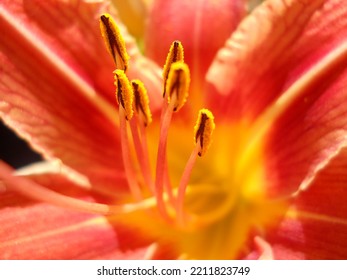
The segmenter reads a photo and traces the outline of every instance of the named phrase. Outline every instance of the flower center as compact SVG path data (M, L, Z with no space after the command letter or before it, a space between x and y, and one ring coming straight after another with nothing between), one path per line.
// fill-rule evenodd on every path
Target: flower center
M195 127L195 146L182 173L180 181L177 188L173 188L168 170L167 145L168 133L173 114L181 109L186 102L189 89L190 77L189 68L183 61L183 48L180 42L175 41L172 45L168 55L163 75L164 80L162 113L160 119L160 129L157 153L155 179L152 178L147 145L146 127L152 122L152 116L149 107L149 100L144 84L138 80L129 81L125 73L127 62L116 63L128 55L124 54L118 55L117 51L121 49L125 51L125 47L114 47L110 53L115 56L116 67L121 64L124 68L114 70L115 76L116 96L119 106L119 116L122 156L129 187L134 198L138 203L146 196L145 192L150 191L155 198L159 213L164 220L170 224L176 223L183 227L187 219L183 204L188 183L198 155L201 156L205 155L210 145L213 131L215 127L213 114L207 109L200 110ZM107 46L112 45L111 41L122 42L114 39L117 34L106 32ZM110 24L113 20L106 20L109 16L102 15L101 20L101 25ZM109 27L104 30L116 30L116 27ZM134 169L135 165L139 165L139 173ZM136 156L131 156L133 151ZM131 135L132 141L128 140Z
M172 42L163 71L163 102L160 120L154 119L154 124L159 130L159 139L155 139L148 131L152 118L149 108L147 93L143 84L137 80L129 82L125 73L128 64L125 46L116 46L124 43L113 20L107 15L103 15L100 22L102 33L109 51L116 65L115 76L116 94L119 105L119 118L123 160L130 190L135 201L140 205L149 200L154 201L146 211L128 216L122 221L146 228L154 236L176 239L182 252L193 258L217 258L235 256L246 239L251 227L267 223L270 215L257 210L265 209L261 184L265 181L264 176L261 141L249 144L252 131L247 122L220 124L213 138L215 143L211 145L213 132L215 127L213 114L207 109L201 109L194 129L194 138L195 146L192 150L186 139L191 138L191 130L181 119L175 120L173 115L181 109L187 100L189 90L190 76L188 67L184 62L183 46L179 41ZM208 238L212 238L214 245L204 253L201 246ZM155 173L152 178L150 162L155 162ZM228 243L228 251L223 257L223 247ZM198 155L205 158L197 160ZM237 228L237 233L231 231ZM115 31L110 34L109 30ZM156 154L155 158L150 156Z

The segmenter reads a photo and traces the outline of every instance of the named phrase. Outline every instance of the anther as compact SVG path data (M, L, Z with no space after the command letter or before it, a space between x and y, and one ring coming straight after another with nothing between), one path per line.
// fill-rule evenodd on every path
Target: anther
M164 86L163 93L163 97L165 97L166 93L166 84L168 77L169 73L172 63L177 62L184 62L184 50L182 45L181 42L177 41L174 41L171 45L163 70L163 76Z
M114 83L116 87L116 95L119 106L123 108L124 110L125 117L128 121L132 118L133 114L133 102L134 96L132 88L128 79L123 70L118 69L114 71L115 77L114 75L115 81Z
M177 111L182 108L186 101L188 96L190 81L190 73L187 64L180 62L174 62L171 66L166 84L166 91L169 104L171 101L175 102L173 105L173 111Z
M199 156L203 156L205 154L209 147L211 143L212 134L214 129L215 129L214 117L212 113L207 109L201 109L199 112L198 119L194 128L195 134L195 141L197 145L199 145L200 149L198 153Z
M149 106L149 100L146 89L144 85L141 81L137 80L132 80L131 83L133 89L134 97L134 108L136 115L130 123L131 130L135 149L142 173L146 184L154 194L154 183L151 175L150 168L148 149L147 140L145 129L152 121L152 117Z
M144 85L141 81L137 80L132 80L131 83L133 89L135 101L135 110L138 115L139 115L145 126L149 125L152 121L152 117L151 112L149 106L149 99L147 93L147 91Z
M103 37L108 51L112 57L116 65L116 69L120 69L126 71L128 67L129 56L127 53L124 40L120 33L119 29L112 17L108 14L103 14L100 18L100 25L101 33Z
M195 137L195 141L197 144L193 150L187 162L181 178L178 190L176 203L177 221L179 225L184 225L185 216L183 209L185 192L190 179L191 173L195 164L197 157L197 155L201 156L205 154L211 142L212 134L215 127L213 114L209 110L205 109L200 109L198 117L197 122L194 128Z

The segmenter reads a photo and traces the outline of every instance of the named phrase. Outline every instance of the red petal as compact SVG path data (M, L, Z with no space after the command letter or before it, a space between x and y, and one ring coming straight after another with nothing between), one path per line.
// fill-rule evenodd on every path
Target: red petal
M342 75L335 79L327 78L324 84L320 83L306 96L304 100L300 100L293 105L275 125L268 144L268 151L266 155L267 166L269 178L269 189L274 188L270 191L285 193L289 193L295 191L299 188L304 189L308 187L314 178L316 173L325 167L328 162L338 154L340 149L346 145L347 120L346 122L347 106L345 101L347 97L345 86L347 82L347 70ZM317 94L321 97L315 98Z
M347 259L347 207L346 203L347 195L347 187L346 189L347 175L346 171L347 165L347 149L333 160L325 170L317 176L312 186L306 191L300 193L294 203L294 207L290 209L285 218L277 230L272 231L266 239L273 245L275 258L282 258L289 259L296 258L319 259Z
M218 90L211 90L210 95L211 105L224 116L244 116L252 118L256 116L262 111L299 77L323 57L342 44L347 34L346 8L343 1L337 0L325 1L321 0L313 1L292 1L270 0L261 5L251 15L242 22L237 30L230 38L224 48L220 50L208 74L208 78Z
M347 96L344 90L347 80L345 68L347 60L347 46L344 39L347 35L347 23L346 18L347 10L342 1L286 1L271 0L264 3L249 18L245 19L220 53L211 69L210 78L224 96L211 96L211 106L215 106L221 117L256 118L267 109L272 107L271 103L281 96L282 97L293 88L297 87L301 93L294 103L284 107L284 114L275 123L267 148L266 158L269 177L268 190L289 194L299 188L306 188L314 177L316 172L324 167L346 143L345 135L347 127L345 116L347 109L345 101ZM307 86L296 86L312 73L316 75ZM322 68L320 75L318 70L324 61L330 61ZM273 119L266 120L271 123Z
M214 56L234 29L245 13L244 6L244 1L233 1L229 0L217 1L208 1L204 0L196 1L174 1L156 0L153 4L149 17L146 42L146 54L161 65L164 65L167 54L171 44L174 40L180 40L184 46L185 54L185 61L190 67L192 78L192 87L196 90L201 89L205 74ZM194 92L198 95L201 96L201 92Z
M132 244L131 232L119 230L105 217L73 212L45 204L41 203L40 204L11 207L0 209L0 220L3 226L1 227L0 234L1 245L0 246L0 259L81 259L104 258L108 255L113 256L118 255L118 258L139 258L136 246ZM132 257L130 253L135 253L136 255Z
M292 67L290 80L287 81L288 85L303 73L302 78L311 71L316 69L318 65L334 54L341 53L327 68L332 67L323 75L318 77L291 106L289 106L284 114L275 124L268 146L269 151L267 155L268 167L272 191L288 193L298 189L306 189L314 179L316 173L327 165L331 159L337 155L342 147L347 145L346 139L347 124L346 120L347 106L345 101L347 97L345 89L347 82L347 72L345 68L347 60L347 46L343 38L347 35L347 23L346 19L347 10L341 1L329 1L312 19L299 42L294 47L293 52L295 61L302 61L297 66ZM313 39L323 43L321 44L310 43Z

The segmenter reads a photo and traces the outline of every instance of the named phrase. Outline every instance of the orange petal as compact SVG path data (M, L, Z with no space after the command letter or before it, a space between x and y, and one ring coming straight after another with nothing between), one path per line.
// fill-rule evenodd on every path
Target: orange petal
M341 67L335 71L329 72L315 80L305 92L304 95L287 108L283 115L275 122L272 132L269 136L267 157L267 161L269 174L269 190L275 193L283 193L287 194L297 190L303 190L307 189L315 178L317 172L325 168L329 161L334 158L347 143L346 132L347 134L347 124L346 117L347 109L345 85L347 84L347 71ZM345 63L347 58L347 43L344 49L344 57Z
M138 254L146 244L134 244L131 236L131 232L116 225L115 222L102 216L93 215L75 212L56 207L42 203L33 204L14 194L2 194L0 197L0 220L3 225L0 230L0 259L82 259L105 258L109 255L113 257L118 256L118 258L141 258Z
M0 259L83 259L104 258L108 255L114 257L118 254L118 258L139 258L138 250L143 248L146 244L138 244L138 248L133 243L130 232L125 229L118 230L117 226L113 225L111 221L104 217L70 211L41 203L28 206L19 205L0 209L0 220L3 226L0 230L1 249L0 254Z
M318 71L320 65L332 58L322 69L321 74L317 75L307 87L302 87L302 95L292 104L286 110L274 126L268 145L269 152L267 155L269 175L269 191L277 193L290 193L298 189L303 190L309 187L315 177L317 172L323 169L347 144L346 138L347 126L346 116L347 110L346 98L347 94L344 89L347 83L347 72L345 66L347 62L347 45L344 39L347 34L346 30L347 26L346 16L347 10L341 1L328 1L312 18L299 41L293 47L293 61L301 61L296 65L290 64L290 78L285 86L290 88L295 86L295 79L304 78ZM322 44L315 44L318 40Z
M77 212L57 207L44 203L34 202L13 192L7 191L5 186L0 193L0 219L2 226L0 230L0 259L103 259L107 258L132 259L144 258L146 252L146 248L149 243L137 233L117 223L117 217L106 217L98 215ZM78 187L60 175L36 175L32 178L39 182L48 184L50 188L63 194L83 200L92 201L100 201L107 199Z
M347 148L342 153L330 163L326 169L317 175L313 184L307 191L300 192L279 227L270 232L266 239L273 245L275 258L281 258L290 259L294 258L307 259L347 259L347 208L346 204L347 194L347 190L346 186L347 178L346 170L347 166Z
M345 105L346 95L344 88L347 82L347 72L345 68L347 61L347 45L344 39L347 35L347 23L346 19L347 10L342 1L288 1L270 0L255 9L251 16L244 20L223 49L219 53L209 72L209 79L219 91L219 96L211 95L210 100L211 106L220 117L258 119L279 97L283 98L291 91L300 92L294 101L283 106L282 114L276 119L268 119L268 123L274 124L272 133L269 137L266 156L268 173L268 190L273 193L288 194L299 189L307 188L314 178L316 172L323 168L338 152L340 148L346 145L345 135L347 127L345 116L347 109Z

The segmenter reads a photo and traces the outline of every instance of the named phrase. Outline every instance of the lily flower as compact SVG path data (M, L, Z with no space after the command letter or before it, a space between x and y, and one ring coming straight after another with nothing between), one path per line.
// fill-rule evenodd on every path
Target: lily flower
M347 52L347 9L341 0L288 1L266 0L248 14L244 0L202 1L154 1L148 16L145 56L141 53L111 7L99 1L12 1L0 3L0 27L7 35L0 38L0 116L5 123L31 144L48 161L17 172L0 161L0 241L0 258L19 259L123 258L245 259L341 259L347 257L346 166L347 122L346 118Z

